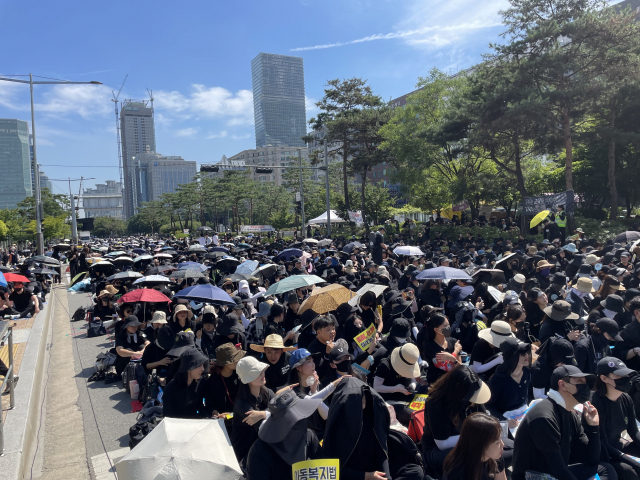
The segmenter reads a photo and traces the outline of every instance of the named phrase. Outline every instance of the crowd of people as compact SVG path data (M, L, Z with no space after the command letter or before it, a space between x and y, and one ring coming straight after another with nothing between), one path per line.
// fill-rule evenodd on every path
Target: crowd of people
M340 479L437 479L455 480L530 479L587 480L598 474L601 479L640 479L640 436L636 412L640 409L640 246L631 241L598 243L584 234L535 240L485 239L466 234L450 239L438 234L421 236L411 245L390 242L383 227L360 243L352 239L309 238L291 243L256 237L239 237L228 243L208 235L190 239L127 238L95 242L65 253L84 262L74 266L74 278L85 271L95 303L88 309L88 326L100 321L114 337L115 372L97 372L92 380L130 381L133 375L146 386L139 399L152 401L165 417L222 419L247 480L290 478L292 464L308 459L340 459ZM51 287L29 271L29 261L19 266L33 291L16 281L6 289L4 308L23 315L23 307L37 308L40 293Z

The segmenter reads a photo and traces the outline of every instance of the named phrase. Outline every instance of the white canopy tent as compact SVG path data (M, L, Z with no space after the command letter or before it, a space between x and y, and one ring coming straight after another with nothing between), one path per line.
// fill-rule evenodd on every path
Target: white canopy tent
M321 215L313 219L308 221L308 224L314 225L315 224L327 224L327 211ZM331 223L344 223L348 220L344 220L338 216L337 212L331 209L331 215L330 219Z

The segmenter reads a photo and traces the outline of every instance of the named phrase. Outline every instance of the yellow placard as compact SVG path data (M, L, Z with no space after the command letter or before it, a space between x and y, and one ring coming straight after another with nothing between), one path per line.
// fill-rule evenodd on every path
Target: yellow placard
M428 396L427 394L416 394L411 402L409 406L409 408L415 411L421 410L425 408L425 403Z
M339 459L323 459L319 460L311 460L294 463L292 466L292 476L293 480L339 480Z
M376 310L378 314L378 319L382 319L382 307L381 305L377 305Z
M371 344L375 339L376 329L374 324L370 324L372 325L364 331L357 335L354 339L358 345L362 352L364 352L368 349Z

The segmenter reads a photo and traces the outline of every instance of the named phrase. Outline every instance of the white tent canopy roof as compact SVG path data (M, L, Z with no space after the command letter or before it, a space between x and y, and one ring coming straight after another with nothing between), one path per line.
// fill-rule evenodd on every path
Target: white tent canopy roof
M327 211L321 215L313 219L308 221L309 224L327 224ZM331 217L330 219L331 223L343 223L347 221L338 216L337 212L331 209Z

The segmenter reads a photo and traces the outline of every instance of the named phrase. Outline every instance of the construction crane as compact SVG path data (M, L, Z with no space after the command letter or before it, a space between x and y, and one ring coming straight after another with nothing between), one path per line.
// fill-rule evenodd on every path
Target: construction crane
M124 79L120 88L117 94L112 90L113 99L111 100L115 105L116 128L117 138L117 146L118 152L119 168L120 184L124 189L123 176L123 169L122 152L120 131L119 108L118 100L121 92L126 81L128 77L128 73Z
M150 98L150 103L152 111L152 115L154 115L154 111L153 106L154 99L153 95L152 90L151 90L147 88L147 91Z

